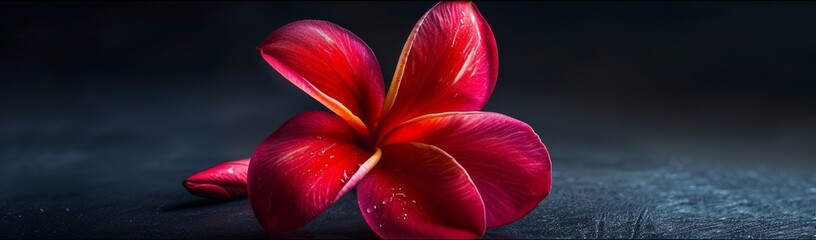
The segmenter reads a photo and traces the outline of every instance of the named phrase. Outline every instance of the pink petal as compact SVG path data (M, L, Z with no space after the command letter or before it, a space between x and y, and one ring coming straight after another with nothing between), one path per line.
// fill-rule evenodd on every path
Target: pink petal
M476 7L472 2L460 2L440 2L426 13L414 27L405 45L385 102L384 116L388 116L385 125L395 125L409 119L427 114L452 111L465 111L480 110L487 102L494 88L498 72L498 55L495 41L492 31Z
M546 148L532 128L525 123L507 116L495 113L479 112L460 112L429 115L413 120L394 130L386 139L384 143L403 142L420 142L436 146L452 156L465 168L479 190L486 206L488 227L494 227L514 222L534 209L550 192L551 182L551 162Z
M385 238L473 238L482 236L485 229L485 216L484 207L478 191L462 167L450 156L436 147L415 143L399 143L382 147L383 159L358 185L358 203L366 221L379 236Z
M307 223L326 209L347 192L376 164L380 156L379 150L368 150L361 147L358 134L342 119L333 114L315 111L298 114L282 125L278 130L259 145L252 157L248 173L249 200L256 217L265 229L270 232L294 229Z
M250 160L249 158L223 163L197 173L189 177L183 181L183 185L191 194L202 197L211 199L222 200L243 197L247 196L247 170Z
M369 134L366 125L373 128L381 112L384 96L384 84L381 71L375 56L367 45L355 35L347 30L330 22L314 20L303 20L288 24L270 34L258 48L263 58L275 69L288 80L347 121L357 130L364 134Z

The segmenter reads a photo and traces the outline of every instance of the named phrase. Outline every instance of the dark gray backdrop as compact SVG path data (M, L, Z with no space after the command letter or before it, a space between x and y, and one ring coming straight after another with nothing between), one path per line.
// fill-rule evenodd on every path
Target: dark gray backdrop
M690 238L816 238L816 149L816 67L816 4L801 2L772 3L768 2L620 3L602 2L480 2L476 4L495 32L500 56L499 81L486 111L500 112L530 123L551 151L554 171L553 193L532 213L515 224L487 231L490 238L628 238L651 237ZM325 109L278 75L260 58L255 48L270 32L289 22L308 18L332 21L362 37L376 53L386 79L390 79L404 41L415 22L435 2L255 2L233 3L210 2L36 3L0 2L0 223L0 238L154 238L265 237L244 200L215 203L187 195L179 182L188 175L223 161L249 156L259 142L297 112ZM371 237L351 194L313 222L301 229L271 237Z

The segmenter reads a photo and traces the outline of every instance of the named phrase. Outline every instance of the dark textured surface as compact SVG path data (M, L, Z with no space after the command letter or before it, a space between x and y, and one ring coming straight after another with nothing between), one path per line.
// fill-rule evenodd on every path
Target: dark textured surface
M499 83L486 110L500 112L530 123L551 151L554 172L553 191L531 214L513 224L488 230L488 238L816 238L816 109L812 65L816 39L816 5L801 3L697 3L693 4L519 3L479 2L480 9L495 30L501 61ZM286 23L303 18L327 19L350 29L367 41L378 56L388 80L410 26L434 3L306 3L183 3L169 4L141 3L2 3L1 14L0 74L0 238L267 238L244 200L213 202L188 195L180 184L184 177L217 163L248 156L257 144L292 115L324 108L277 75L260 59L254 48L269 32ZM275 237L372 237L351 193L313 222L295 231L271 235Z
M245 200L222 202L214 202L189 196L180 185L180 180L194 172L222 160L244 156L252 150L251 138L231 147L215 129L243 129L241 122L256 122L274 118L274 111L251 111L233 119L199 119L194 122L168 121L164 119L184 119L183 115L202 114L193 109L179 109L162 113L136 103L119 105L116 109L85 104L69 108L73 113L60 116L31 116L20 122L5 120L2 126L16 126L3 132L4 152L2 205L3 237L110 237L141 238L264 237L264 232L256 222ZM556 140L550 147L553 153L554 171L553 192L534 212L516 223L488 231L487 236L499 238L635 238L639 237L740 238L816 238L816 177L812 174L814 169L773 168L729 163L721 164L680 157L625 155L638 149L619 149L619 153L591 157L559 148ZM316 220L299 230L281 235L295 237L358 237L371 235L357 207L352 193ZM167 106L183 99L169 92L166 97L153 95ZM553 137L548 131L556 126L534 125L545 141ZM105 98L114 103L126 103L126 92ZM236 104L200 111L219 112L248 104ZM597 149L588 144L584 149Z

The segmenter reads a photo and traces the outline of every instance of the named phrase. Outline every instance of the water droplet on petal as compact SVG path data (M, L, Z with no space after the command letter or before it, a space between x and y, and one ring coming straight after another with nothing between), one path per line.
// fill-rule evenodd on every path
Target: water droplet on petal
M334 143L330 145L325 147L320 150L319 155L324 155L327 151L337 145L335 144L337 143Z
M376 208L375 208L370 207L366 209L367 214L368 213L371 213L375 211Z
M383 200L382 204L384 205L389 203L393 201L394 198L393 195L392 196L388 198L385 200Z
M336 157L334 155L330 155L329 158L332 159Z
M382 227L381 223L380 225L378 225L379 228L383 228Z
M325 164L324 167L328 167L328 164Z

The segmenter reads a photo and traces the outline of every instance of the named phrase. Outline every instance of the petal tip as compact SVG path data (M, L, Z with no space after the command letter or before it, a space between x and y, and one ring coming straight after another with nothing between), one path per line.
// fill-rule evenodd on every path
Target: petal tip
M193 195L205 198L216 200L224 200L232 198L231 194L224 188L214 184L203 183L199 183L188 179L185 179L182 183L186 190Z
M236 160L222 163L192 175L182 181L182 185L193 195L206 198L220 200L243 197L247 195L246 186L246 174L250 158Z

